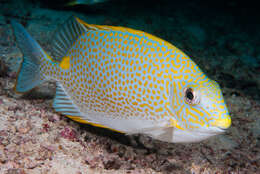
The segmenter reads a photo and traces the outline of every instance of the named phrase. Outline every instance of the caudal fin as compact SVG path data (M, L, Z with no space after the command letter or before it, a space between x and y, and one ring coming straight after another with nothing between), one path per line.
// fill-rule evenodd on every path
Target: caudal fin
M17 44L23 54L23 61L20 68L16 83L15 90L22 93L30 90L42 83L44 80L44 76L41 74L40 69L40 65L43 59L44 59L48 56L40 46L29 34L22 25L18 23L15 21L11 21L11 24L13 28L14 36L15 34Z

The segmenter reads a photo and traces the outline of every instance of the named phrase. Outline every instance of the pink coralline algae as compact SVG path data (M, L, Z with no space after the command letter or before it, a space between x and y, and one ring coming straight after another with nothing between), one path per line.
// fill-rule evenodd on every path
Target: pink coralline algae
M63 138L71 140L75 140L76 138L76 134L75 130L71 129L67 127L65 129L64 127L64 131L63 129L60 134Z

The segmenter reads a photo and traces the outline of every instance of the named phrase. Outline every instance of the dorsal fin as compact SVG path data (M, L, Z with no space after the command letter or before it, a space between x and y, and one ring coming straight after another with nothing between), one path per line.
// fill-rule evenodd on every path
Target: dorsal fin
M54 60L60 62L62 58L66 55L67 51L68 51L79 36L85 31L85 27L76 20L75 17L70 17L66 22L56 29L56 32L54 33L54 37L50 38L52 39L51 44L51 48L52 48L51 52Z
M145 34L145 32L138 30L133 29L125 27L117 26L100 25L93 24L89 24L78 18L75 19L81 24L85 26L87 30L104 30L109 31L111 30L116 31L127 32L139 35L141 36Z
M114 26L101 25L89 24L80 19L76 17L70 17L68 20L57 29L55 34L52 38L52 45L51 43L52 51L52 55L54 60L60 62L67 52L71 47L78 37L82 35L84 31L85 32L89 30L96 31L100 30L111 31L116 31L127 32L138 35L142 37L143 36L149 38L158 42L161 44L164 43L165 46L171 47L177 51L181 52L180 50L171 44L155 36L142 31L129 28L126 27Z
M75 18L77 22L84 26L86 30L94 30L92 31L101 30L99 29L104 30L101 28L97 26L99 25L89 24L80 19L76 17L77 18Z
M135 34L142 37L146 37L158 42L159 44L167 46L172 48L178 52L182 52L180 50L170 43L158 37L140 30L138 30L130 28L119 26L113 26L103 25L89 24L78 18L75 19L81 24L86 27L87 30L98 30L115 31L126 32L130 33Z

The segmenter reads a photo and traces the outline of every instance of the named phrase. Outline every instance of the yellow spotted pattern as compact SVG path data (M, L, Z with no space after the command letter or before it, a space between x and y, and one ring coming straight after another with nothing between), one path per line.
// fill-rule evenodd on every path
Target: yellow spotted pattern
M218 102L223 108L223 113L225 109L222 95L218 98L215 97L218 89L202 72L196 64L186 55L181 51L169 43L149 34L136 30L120 27L92 25L87 24L79 20L84 25L89 28L97 28L94 30L86 30L74 43L58 66L54 66L50 61L45 61L45 65L40 68L48 76L50 76L61 82L64 87L82 112L92 111L93 112L104 113L108 116L116 118L118 117L126 119L134 117L158 121L176 117L176 121L171 124L180 129L191 128L195 128L208 125L209 120L215 116L208 113L209 117L205 117L206 109L188 105L183 102L184 95L182 89L188 85L201 88L205 87L209 95L214 95L213 100ZM173 91L171 96L170 91ZM181 122L181 124L176 123Z

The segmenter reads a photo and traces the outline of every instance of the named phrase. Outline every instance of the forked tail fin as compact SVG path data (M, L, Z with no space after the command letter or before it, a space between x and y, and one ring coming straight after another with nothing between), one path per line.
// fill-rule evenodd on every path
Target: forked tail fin
M22 92L20 93L26 92L32 89L40 84L45 80L43 75L41 74L40 67L41 63L43 60L48 58L48 56L40 46L29 34L22 25L18 23L15 21L11 21L11 23L16 40L18 46L23 54L23 61L20 68L17 78L15 89L18 92Z

